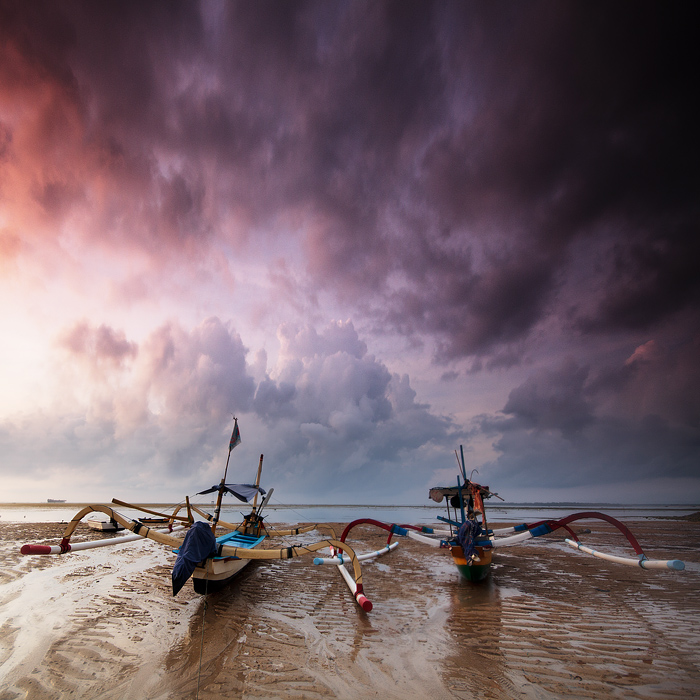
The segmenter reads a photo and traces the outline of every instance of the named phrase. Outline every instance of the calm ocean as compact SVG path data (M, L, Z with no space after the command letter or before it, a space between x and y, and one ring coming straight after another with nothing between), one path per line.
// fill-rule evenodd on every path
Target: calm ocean
M445 507L438 505L430 506L322 505L270 505L266 510L266 521L291 524L299 522L339 522L346 523L364 517L391 523L425 525L438 524L437 516L446 514ZM700 505L629 505L594 503L502 504L496 505L489 503L487 507L488 522L534 522L539 520L563 517L570 513L582 511L600 511L621 520L666 517L680 517L700 511ZM0 504L0 522L68 522L80 508L82 504ZM238 522L247 509L246 505L226 503L222 509L222 519L232 522ZM128 517L138 517L139 513L125 508L117 508L119 512ZM168 512L172 507L161 505L153 508ZM211 506L207 504L206 509L211 511Z

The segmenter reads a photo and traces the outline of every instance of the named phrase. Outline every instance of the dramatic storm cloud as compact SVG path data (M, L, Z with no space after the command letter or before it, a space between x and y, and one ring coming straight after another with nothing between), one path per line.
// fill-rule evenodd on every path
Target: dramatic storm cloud
M296 498L424 501L426 486L453 478L453 449L463 442L471 467L511 500L545 496L607 500L700 500L700 283L698 229L698 111L694 97L697 33L690 7L643 2L596 6L575 3L351 2L0 2L0 302L2 306L0 441L4 500L33 500L63 489L73 499L114 496L95 466L118 470L121 490L177 498L217 479L233 414L242 425L241 478L250 478L258 453L265 452L272 479Z

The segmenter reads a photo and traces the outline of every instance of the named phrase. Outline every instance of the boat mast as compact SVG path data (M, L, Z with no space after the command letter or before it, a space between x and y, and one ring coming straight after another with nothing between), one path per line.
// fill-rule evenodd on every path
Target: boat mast
M458 464L461 469L462 475L464 478L464 485L461 484L460 476L458 473L457 482L461 515L461 522L465 523L467 519L465 513L463 489L469 487L469 481L467 480L466 473L463 450L463 446L460 445L461 462L459 456L457 457Z
M463 477L466 485L468 482L466 475L465 461L464 458L463 447L464 446L460 445L461 463L461 468Z
M212 523L212 531L215 536L216 534L216 529L220 514L222 503L223 495L225 491L225 485L230 458L231 451L240 441L240 435L237 423L237 418L234 417L234 427L230 441L229 448L224 475L219 485L217 501L215 512Z
M227 458L225 474L220 483L218 491L217 501L216 505L215 512L212 523L212 531L216 536L216 529L220 514L222 503L223 496L225 488L225 484L226 474L230 457L230 451Z
M263 454L261 454L260 457L258 469L255 484L256 487L259 487L260 483L262 467L263 463ZM257 505L258 496L258 492L256 492L254 498L253 507L254 511Z

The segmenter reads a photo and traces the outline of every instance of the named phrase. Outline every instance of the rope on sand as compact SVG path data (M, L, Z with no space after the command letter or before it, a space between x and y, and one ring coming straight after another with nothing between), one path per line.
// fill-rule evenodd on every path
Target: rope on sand
M198 675L196 696L196 700L198 700L199 694L202 665L203 651L204 631L205 619L208 602L207 591L208 593L208 579L205 579L205 589L203 610L202 625L202 631L200 645L200 651Z

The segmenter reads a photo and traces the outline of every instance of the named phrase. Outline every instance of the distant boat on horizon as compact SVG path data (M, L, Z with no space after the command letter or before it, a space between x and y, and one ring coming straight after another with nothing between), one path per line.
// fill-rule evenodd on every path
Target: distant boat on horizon
M66 499L56 499L48 498L47 501L49 503L65 503L66 501Z

